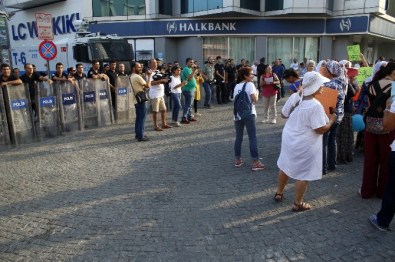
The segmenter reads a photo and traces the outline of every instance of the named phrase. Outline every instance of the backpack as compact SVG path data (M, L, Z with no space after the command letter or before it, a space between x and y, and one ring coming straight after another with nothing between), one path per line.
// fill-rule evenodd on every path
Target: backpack
M249 96L245 90L245 89L247 82L245 82L241 91L235 96L234 103L234 116L236 120L241 120L249 118L252 116L252 104Z

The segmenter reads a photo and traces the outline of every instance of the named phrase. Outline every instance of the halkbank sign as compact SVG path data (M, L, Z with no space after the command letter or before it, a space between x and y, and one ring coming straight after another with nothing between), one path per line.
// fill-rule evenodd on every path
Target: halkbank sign
M236 22L178 22L175 21L171 22L167 22L167 26L166 27L169 34L180 32L178 33L187 32L206 32L213 31L220 32L224 31L228 32L233 31L237 31L236 26Z

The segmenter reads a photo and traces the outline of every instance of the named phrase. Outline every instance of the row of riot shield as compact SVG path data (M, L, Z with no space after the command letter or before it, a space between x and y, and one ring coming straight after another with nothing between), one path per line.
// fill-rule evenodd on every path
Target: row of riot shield
M8 86L0 90L0 145L32 143L37 140L41 141L44 139L87 128L93 128L111 125L115 122L119 124L127 123L131 123L135 116L134 102L133 98L134 96L128 77L119 77L114 88L116 105L112 105L110 86L107 81L92 79L86 79L78 81L58 81L51 84L47 82L40 82L36 83L36 91L34 99L30 97L27 85Z

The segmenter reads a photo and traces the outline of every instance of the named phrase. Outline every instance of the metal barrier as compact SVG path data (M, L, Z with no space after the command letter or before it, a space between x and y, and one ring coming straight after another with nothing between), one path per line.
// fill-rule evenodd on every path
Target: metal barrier
M3 90L5 94L5 104L10 137L12 144L16 145L21 144L30 143L36 141L36 134L35 129L33 123L32 110L29 91L28 90L28 85L21 84L19 85L7 85Z
M4 100L3 91L1 87L0 88L0 145L9 145L11 142L10 137L8 124L6 110Z
M116 80L116 92L115 90L116 100L115 98L116 103L114 108L115 112L114 112L116 124L120 124L131 123L135 120L135 109L133 101L134 101L132 96L134 95L132 91L129 77L125 76L119 76Z
M82 129L82 119L81 114L79 92L76 91L76 87L74 83L69 81L56 81L54 84L54 88L59 106L60 116L60 120L62 131L66 132L70 132Z
M45 138L55 137L61 134L60 113L56 97L55 91L53 85L46 82L38 82L36 85L37 117L36 128L39 139L41 141Z

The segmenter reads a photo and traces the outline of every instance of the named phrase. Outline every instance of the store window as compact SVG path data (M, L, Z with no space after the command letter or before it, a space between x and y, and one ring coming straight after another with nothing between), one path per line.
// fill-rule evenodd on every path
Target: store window
M146 11L145 0L92 0L93 17L121 16L145 15Z
M272 11L283 10L284 2L284 0L266 0L265 3L265 11Z
M334 0L327 0L327 9L331 11L335 10L334 9Z
M268 57L267 62L270 63L274 62L276 59L281 58L287 69L295 57L300 63L305 58L313 60L317 62L319 55L319 37L268 37Z
M240 7L243 8L251 10L260 11L260 1L243 0L240 0Z
M166 15L172 15L172 1L164 0L159 0L159 14Z
M223 58L233 58L237 62L241 60L241 59L245 59L250 61L254 61L255 55L255 37L203 37L203 57L205 61L209 57L213 57L220 56Z
M204 11L221 8L223 7L223 0L181 0L181 13L185 14L186 13L191 13L195 12Z

